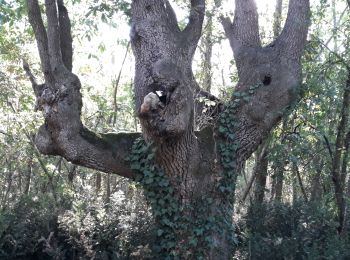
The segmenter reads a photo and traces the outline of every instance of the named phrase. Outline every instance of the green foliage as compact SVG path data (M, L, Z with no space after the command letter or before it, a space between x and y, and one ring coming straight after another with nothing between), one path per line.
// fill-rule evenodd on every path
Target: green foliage
M210 212L213 207L213 199L208 196L205 198L198 198L196 202L190 205L181 203L174 190L175 186L154 162L154 151L151 144L146 144L141 138L134 143L131 155L129 159L132 169L138 173L137 181L143 186L147 200L150 204L155 222L157 226L155 232L159 239L157 245L153 247L154 252L157 257L175 258L180 257L195 257L200 259L205 257L205 248L213 247L212 235L223 230L228 233L229 243L233 245L236 241L234 235L234 226L231 219L225 219L225 214L221 214L223 210L229 210L230 208L223 205L216 206L218 213L207 217L205 212ZM220 124L218 130L222 140L219 144L219 151L222 157L222 163L224 170L223 177L218 184L218 188L224 197L229 199L232 205L234 196L237 173L234 155L239 146L234 134L237 125L235 116L237 108L243 103L249 101L251 96L262 84L258 84L249 88L248 93L234 93L234 97L233 101L228 103L225 110L220 116L219 120ZM185 237L188 241L187 245L181 242ZM196 212L196 218L187 212Z
M90 16L91 14L94 18L95 17L99 14L100 14L101 20L106 23L111 21L111 20L116 12L120 12L124 14L130 22L131 16L131 1L127 0L123 0L115 1L103 0L105 1L95 1L89 8L89 10L86 16Z
M350 256L350 236L342 240L336 232L336 224L332 210L319 203L315 204L306 204L301 201L292 206L285 204L264 204L252 206L246 216L242 218L240 223L242 232L242 242L241 246L238 250L248 258L253 259L282 259L286 258L291 259L348 259Z
M108 205L98 199L92 203L88 200L86 196L82 196L74 201L72 209L66 211L59 218L59 236L64 237L65 248L70 249L64 252L68 260L73 253L83 258L110 259L120 259L128 258L132 255L141 251L146 258L148 251L148 244L151 244L154 239L150 231L154 225L146 206L141 201L137 201L133 209L134 201L139 195L130 198L126 198L124 193L121 191L113 194Z
M142 139L138 139L134 144L130 158L131 166L134 171L138 174L137 181L142 185L147 202L150 204L155 222L155 227L154 232L157 238L157 243L152 247L153 251L153 257L165 259L180 259L187 258L204 259L207 253L207 249L215 246L215 241L212 240L214 233L221 233L224 229L234 244L233 227L231 218L225 219L226 215L222 216L220 211L225 209L225 205L213 205L214 200L210 196L200 197L191 203L182 203L181 199L174 189L179 186L174 185L158 166L154 163L154 150L151 144L146 144ZM214 207L218 213L207 215Z
M12 210L7 210L0 213L0 258L14 259L30 255L36 256L40 259L44 259L44 257L53 257L57 254L59 250L44 251L45 245L43 238L49 237L51 231L57 230L57 212L54 201L50 198L45 196L38 197L22 196L14 206Z
M148 211L144 204L137 202L136 209L132 207L133 199L129 198L128 203L122 191L114 194L108 207L98 199L92 203L85 195L73 200L73 205L66 204L66 208L58 207L56 203L51 196L22 196L12 208L1 212L0 217L0 259L17 259L21 257L25 259L71 259L73 254L78 258L115 259L128 258L132 255L141 254L145 257L148 253L147 244L151 243L154 239L150 230L153 224ZM73 199L68 197L66 199Z
M218 187L221 193L225 194L232 204L234 203L234 197L237 174L235 155L237 150L240 146L240 144L237 140L235 134L237 127L237 109L244 103L248 102L257 89L264 84L260 83L249 87L248 92L234 92L231 101L229 101L224 110L219 117L219 122L218 131L220 135L220 141L218 145L219 150L221 157L221 162L224 170L223 177Z
M14 23L25 15L25 1L23 0L12 1L10 0L0 0L0 26L5 23L9 23L11 27L12 25L13 27Z
M150 203L152 210L153 216L157 225L155 232L159 240L153 249L156 255L164 257L176 256L175 249L177 240L175 233L178 226L180 216L179 215L180 209L177 201L174 196L174 191L170 184L169 180L154 162L154 152L151 145L145 143L142 139L138 139L134 144L131 155L129 159L131 163L131 168L138 173L137 181L141 183L144 188L147 201Z

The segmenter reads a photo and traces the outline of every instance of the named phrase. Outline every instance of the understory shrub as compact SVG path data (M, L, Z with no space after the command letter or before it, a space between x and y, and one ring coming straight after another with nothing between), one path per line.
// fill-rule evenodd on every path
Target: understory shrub
M68 209L60 206L49 195L35 196L24 196L10 208L0 213L0 259L26 260L30 259L37 260L58 259L62 260L87 259L103 260L124 259L146 259L150 253L150 245L154 242L152 217L146 205L139 194L130 199L126 199L122 191L113 193L107 204L100 198L93 199L83 194L72 200Z
M337 232L337 228L336 215L335 217L333 211L321 203L313 204L306 204L298 201L294 206L286 204L269 204L255 205L251 206L245 217L240 221L239 225L242 231L243 242L238 249L239 253L249 259L350 259L350 237L340 238Z

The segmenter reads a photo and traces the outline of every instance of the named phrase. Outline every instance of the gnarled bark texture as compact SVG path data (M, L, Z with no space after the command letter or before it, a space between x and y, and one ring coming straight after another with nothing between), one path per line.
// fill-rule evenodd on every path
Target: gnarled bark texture
M132 178L133 174L125 159L130 151L133 141L139 135L122 135L118 137L113 137L106 135L98 135L91 132L84 127L80 118L82 103L80 90L81 85L78 77L72 73L72 40L70 32L70 22L67 11L62 0L45 0L47 21L48 23L47 30L44 26L37 0L27 0L28 16L36 37L41 61L42 70L45 77L45 84L38 85L30 71L28 64L23 65L31 80L37 99L37 107L44 112L45 124L40 127L35 140L37 147L41 153L49 155L59 155L76 164L96 169L101 171L113 173Z
M132 5L132 13L131 44L136 60L134 87L136 107L142 126L142 133L145 140L155 147L155 160L167 177L175 199L182 213L181 221L186 222L172 230L171 237L175 237L176 245L163 250L163 254L176 255L181 258L192 258L199 256L209 259L231 259L233 243L230 239L232 231L221 227L231 225L233 213L233 197L236 177L243 163L256 149L272 128L296 99L301 81L301 66L300 61L307 34L309 5L309 0L290 0L289 12L286 24L280 36L269 46L261 47L258 32L258 17L254 0L236 0L236 9L233 23L227 18L222 19L226 34L230 41L239 74L239 82L235 90L235 94L247 92L252 85L261 85L248 102L241 103L231 116L235 118L234 137L228 144L238 145L235 153L225 157L230 160L236 171L231 181L231 193L220 192L219 182L225 178L224 164L217 144L227 142L218 131L218 126L204 130L196 135L194 131L194 93L203 93L194 79L191 67L193 57L200 37L205 9L204 0L191 0L189 21L185 29L180 30L174 11L167 0L133 0ZM43 154L59 155L77 164L134 179L136 175L132 170L126 158L137 135L121 134L115 136L94 134L85 128L80 120L81 106L80 82L77 76L72 73L72 55L70 25L67 11L62 0L46 0L47 29L43 24L37 0L27 0L29 19L35 33L45 80L44 85L37 85L28 65L24 66L32 82L38 101L38 108L43 111L45 122L40 128L36 138L36 145ZM212 199L204 211L199 210L198 203L207 198ZM196 230L186 230L196 224ZM184 250L184 245L193 245ZM196 239L190 234L197 234ZM227 105L226 113L230 112Z

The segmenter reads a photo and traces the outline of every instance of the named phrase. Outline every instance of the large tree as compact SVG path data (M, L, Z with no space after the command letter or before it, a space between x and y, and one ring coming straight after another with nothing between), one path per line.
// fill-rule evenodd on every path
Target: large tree
M251 155L297 99L301 84L301 58L307 35L309 19L309 0L290 0L287 20L281 34L268 46L262 47L259 36L258 15L254 0L235 0L235 13L233 22L228 18L222 17L222 23L227 37L230 41L238 71L239 81L230 100L226 103L201 90L194 78L191 67L194 54L200 37L205 9L205 0L191 0L188 24L183 30L179 28L175 13L167 0L133 0L132 8L131 44L136 59L134 85L135 103L142 127L142 134L113 134L103 135L94 133L85 128L80 119L82 100L80 90L81 86L78 76L72 73L72 42L70 21L63 0L45 0L47 23L45 27L37 0L27 0L29 18L37 41L45 83L37 84L26 63L24 67L31 79L37 99L37 107L43 111L45 122L38 131L35 142L41 153L49 155L59 155L76 164L133 179L141 183L145 189L145 194L152 208L156 223L157 244L153 247L154 255L185 258L203 257L209 259L228 259L232 254L235 241L232 219L236 179L245 160ZM198 111L194 96L201 95L217 102L216 112L209 126L200 132L195 132L194 119ZM138 140L141 135L144 141Z

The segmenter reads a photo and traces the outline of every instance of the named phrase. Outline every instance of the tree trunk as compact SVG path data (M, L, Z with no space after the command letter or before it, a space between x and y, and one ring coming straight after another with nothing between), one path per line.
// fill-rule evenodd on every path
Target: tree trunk
M347 199L345 204L345 208L344 221L343 231L341 235L345 238L349 231L350 219L350 184L350 178L349 176L347 183L346 195Z
M257 148L296 99L301 81L301 66L300 61L307 34L309 5L308 0L290 0L288 17L282 34L268 47L260 47L257 9L253 0L237 0L233 25L227 17L222 19L226 35L230 41L239 74L239 82L231 99L224 105L200 89L193 76L192 61L201 33L205 9L204 0L192 0L189 21L185 29L180 30L173 9L167 0L133 0L132 8L131 44L135 58L135 71L134 86L136 109L141 123L144 142L135 140L139 135L97 135L86 129L80 121L81 106L80 81L72 72L70 21L62 0L46 0L47 32L43 24L37 0L28 0L29 18L37 40L45 81L45 85L39 85L32 80L39 107L43 111L45 122L36 137L36 145L42 153L62 156L74 163L137 180L143 185L146 197L152 207L156 225L157 244L153 248L155 258L173 257L183 259L203 258L208 259L230 259L233 253L234 235L232 220L236 180L244 162ZM194 134L194 96L197 92L209 96L218 102L218 114L215 126ZM28 75L33 80L28 65L24 64Z
M282 158L276 162L277 168L276 166L275 174L274 183L275 181L274 188L274 192L273 196L276 202L282 202L283 189L284 173L286 162L284 155L281 155ZM285 134L287 131L287 118L284 118L282 124L282 134L280 138L281 140L281 144L285 146Z
M308 197L303 183L302 180L298 166L296 162L293 162L292 168L294 173L295 173L295 177L297 177L298 183L304 199L307 204L308 200Z
M340 120L337 130L337 135L332 165L331 174L335 192L335 197L338 210L338 219L339 223L338 230L340 234L343 232L344 221L345 209L345 204L344 191L346 172L346 167L343 167L345 172L341 173L341 162L342 158L348 156L344 152L348 149L344 149L347 144L346 139L350 139L350 133L348 138L346 137L346 133L348 126L350 111L350 70L349 68L347 81L344 88Z
M276 0L276 4L275 8L274 17L273 29L274 39L276 39L280 33L281 32L282 16L282 8L283 0Z
M12 162L7 160L6 159L7 165L7 172L6 186L6 190L2 199L1 204L1 208L2 210L6 209L10 192L12 188L13 180L13 175L14 173L12 169Z
M95 186L96 194L98 194L100 192L101 188L102 177L100 172L97 172L96 175L96 179Z
M118 107L117 104L117 97L119 84L122 72L127 56L128 52L129 52L130 42L128 42L123 60L118 75L114 81L113 79L113 113L114 111L112 118L109 119L109 123L112 123L112 126L115 126L117 118Z
M297 205L299 195L297 187L297 177L294 173L292 176L292 203L293 207Z
M111 194L111 186L110 182L111 178L110 174L106 174L105 179L105 205L106 203L108 208L109 206Z
M315 173L312 179L311 185L311 190L310 201L312 202L316 202L320 200L322 196L321 179L322 169L323 171L324 164L323 160L318 156L316 156L314 160Z
M25 180L25 184L23 193L26 195L28 195L30 188L31 179L33 168L33 152L31 152L27 162L27 170Z
M201 50L202 58L201 71L202 69L201 75L201 79L200 84L203 89L208 92L212 91L211 90L212 80L212 65L211 61L213 45L213 11L215 10L211 10L209 14L207 16L207 22L205 28L204 34L201 43Z
M284 164L283 164L277 169L276 173L275 182L276 180L275 189L275 195L274 197L276 202L277 202L281 203L282 201L283 188L284 172Z
M264 200L265 189L268 170L268 153L269 145L267 141L262 147L259 152L257 159L256 166L256 177L254 199L254 203L258 204L262 204Z
M346 237L348 233L348 221L349 223L348 214L348 207L350 198L349 193L350 195L350 177L347 183L346 180L348 173L347 167L349 158L350 138L350 131L349 131L346 136L345 141L343 159L341 171L341 181L343 184L344 201L343 210L343 224L342 229L340 234L342 237Z

